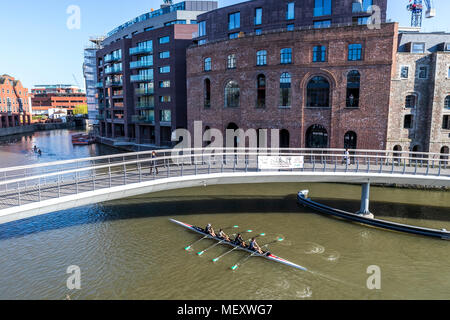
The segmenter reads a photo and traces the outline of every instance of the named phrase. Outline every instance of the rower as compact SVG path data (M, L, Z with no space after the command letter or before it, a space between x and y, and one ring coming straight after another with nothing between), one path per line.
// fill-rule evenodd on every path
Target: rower
M246 245L241 235L242 234L238 234L235 239L234 242L237 245L239 245L243 247L246 247Z
M250 242L249 247L250 251L251 250L257 251L259 254L263 254L263 252L257 243L255 239L255 237L253 237Z
M225 233L222 228L221 230L220 228L218 237L229 242L231 242L231 241L227 234L225 234Z
M216 235L214 231L214 229L213 229L211 224L208 224L205 229L205 232L214 237L216 237Z

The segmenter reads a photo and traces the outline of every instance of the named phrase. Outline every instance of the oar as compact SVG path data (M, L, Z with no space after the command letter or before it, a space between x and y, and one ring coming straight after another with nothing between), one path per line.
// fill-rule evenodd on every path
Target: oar
M239 261L233 266L231 268L233 271L237 269L240 265L244 264L247 260L257 254L259 254L256 250L255 252L251 254L251 255L244 258ZM284 240L283 238L278 238L277 240L270 242L262 246L261 249L264 248L273 243L280 242Z
M209 247L202 251L197 253L200 257L202 255L207 251L221 244L227 240L221 240L221 241ZM252 230L246 230L248 231L240 232L241 233L250 233L254 231ZM231 235L233 236L237 235L235 234Z
M199 242L204 239L208 238L208 236L204 236L204 237L196 241L190 245L186 247L185 248L186 251L190 250L193 245ZM234 225L236 226L224 228L227 229L233 228L237 228L240 226Z
M211 260L214 262L217 262L218 261L223 257L236 250L239 249L239 246L238 246L226 252L220 256ZM260 233L262 234L258 234L255 238L261 236L265 236L265 233ZM247 242L251 240L250 238Z

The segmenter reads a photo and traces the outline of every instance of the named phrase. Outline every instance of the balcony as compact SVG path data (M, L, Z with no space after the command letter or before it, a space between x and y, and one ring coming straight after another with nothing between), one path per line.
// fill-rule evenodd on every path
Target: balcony
M100 82L96 83L95 87L99 89L103 88L103 82Z
M152 102L138 102L136 105L136 109L141 110L146 110L144 109L153 110L155 106L154 101L150 101Z
M137 69L141 68L152 67L153 65L153 61L146 60L148 61L134 61L130 63L130 68L133 69Z
M154 116L149 116L133 115L132 118L132 122L135 123L142 123L153 124L155 123L154 118Z
M366 13L370 14L371 12L371 6L363 5L363 4L358 2L354 2L352 5L352 13Z
M117 86L121 86L123 85L123 81L121 80L108 80L110 81L106 81L106 87Z
M154 93L154 88L138 88L136 89L135 90L135 94L138 95L153 95Z
M130 55L144 54L151 53L153 52L153 48L151 47L133 47L132 49L131 47L129 51Z
M105 120L105 116L100 114L98 115L96 115L96 119L99 120Z
M105 70L105 74L109 74L120 73L123 71L122 65L118 65L118 66L107 67Z
M120 56L106 56L105 59L105 63L115 62L117 61L121 61L122 59L122 57Z
M149 82L154 80L154 79L153 75L131 75L130 79L132 83L133 82Z

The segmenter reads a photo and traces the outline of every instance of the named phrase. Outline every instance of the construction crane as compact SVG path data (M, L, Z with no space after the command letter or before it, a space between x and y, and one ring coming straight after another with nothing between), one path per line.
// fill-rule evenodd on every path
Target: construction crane
M412 15L411 20L411 26L414 27L419 27L419 29L422 25L422 20L424 7L423 3L425 2L426 8L426 18L432 18L436 16L436 9L434 5L434 0L409 0L410 3L407 6L407 10L411 11Z

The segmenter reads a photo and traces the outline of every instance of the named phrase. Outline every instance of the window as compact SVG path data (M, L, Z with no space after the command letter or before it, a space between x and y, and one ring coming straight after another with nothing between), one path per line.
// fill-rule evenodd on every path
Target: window
M362 60L362 45L360 44L350 44L348 47L348 60L351 61L355 61Z
M357 135L356 133L352 131L348 131L344 136L344 148L347 149L357 149Z
M450 109L450 95L446 96L446 97L444 101L444 108L446 109Z
M279 147L282 148L289 148L290 142L290 135L288 130L284 129L282 129L281 131L280 129L279 140Z
M427 79L428 77L428 67L426 66L419 66L418 69L418 78L421 79Z
M295 19L295 3L293 2L291 2L287 4L287 9L286 18L287 20L291 20Z
M263 66L267 65L267 51L265 50L261 50L257 52L257 66Z
M280 55L280 63L283 64L291 64L292 62L292 49L290 48L285 48L281 50Z
M237 32L233 33L230 33L229 35L229 39L235 39L239 37L239 33Z
M231 80L226 84L225 89L225 108L235 108L239 107L240 94L240 90L238 84L234 81Z
M265 75L261 74L262 75L258 75L257 80L257 108L264 108L266 103L266 79Z
M165 59L170 58L170 51L163 51L165 52L160 52L159 54L159 58L161 59Z
M159 38L159 43L161 44L165 44L170 42L170 37L168 36L163 37Z
M159 99L161 103L166 103L171 102L171 96L160 96Z
M228 69L232 69L236 68L236 58L235 54L232 54L228 56L227 61L227 67Z
M401 66L400 78L401 77L403 79L408 79L409 77L409 66Z
M261 35L262 33L262 29L258 28L259 29L255 29L255 34L257 35Z
M198 35L199 37L206 36L206 21L202 21L198 23Z
M170 73L170 66L162 66L164 67L160 67L159 70L159 71L161 74L166 73Z
M404 120L404 128L407 129L411 129L413 124L413 116L411 115L405 115Z
M315 46L313 49L313 62L325 62L326 60L326 46Z
M331 25L331 20L323 20L319 21L314 21L314 28L329 28Z
M425 43L413 43L412 46L411 52L414 53L424 53L425 49Z
M283 73L280 78L280 102L279 106L282 107L290 107L291 105L291 77L290 73Z
M329 82L325 78L321 76L317 76L312 78L309 82L307 86L307 107L328 107L330 106L329 102L330 88Z
M327 148L328 146L328 135L327 131L322 125L316 124L308 128L307 132L306 133L306 147L309 148Z
M411 95L407 95L405 99L405 108L415 108L416 106L416 100L417 100L415 95L409 94Z
M240 12L236 12L236 13L229 14L229 30L231 30L235 29L240 28Z
M149 31L154 29L154 27L152 26L150 27L148 27L144 29L144 32Z
M318 16L331 15L331 0L314 0L315 5L314 6L314 16Z
M262 23L262 8L257 8L255 9L255 13L254 24L257 25L261 25Z
M366 25L370 24L370 17L354 17L353 20L353 24L356 25Z
M199 40L198 43L199 45L203 45L206 44L206 39L201 39L203 40Z
M450 43L446 43L444 46L444 51L448 51L446 52L450 51Z
M171 110L160 110L159 113L160 118L160 122L171 122Z
M372 5L373 0L364 0L360 1L353 1L352 8L352 12L354 13L365 12L369 12L369 10Z
M170 80L165 80L163 81L159 81L159 87L162 88L170 88L171 84Z
M211 83L210 79L205 79L204 84L204 108L210 108L211 106Z
M450 115L444 115L443 117L443 121L442 128L446 130L449 130L450 128Z
M358 108L359 106L360 88L360 74L357 70L353 70L348 73L347 78L347 85L346 106L349 108Z
M288 24L287 27L287 31L294 31L295 27L295 25L293 24Z
M211 65L212 63L212 59L208 57L209 58L205 58L204 61L204 71L211 71L212 67Z

